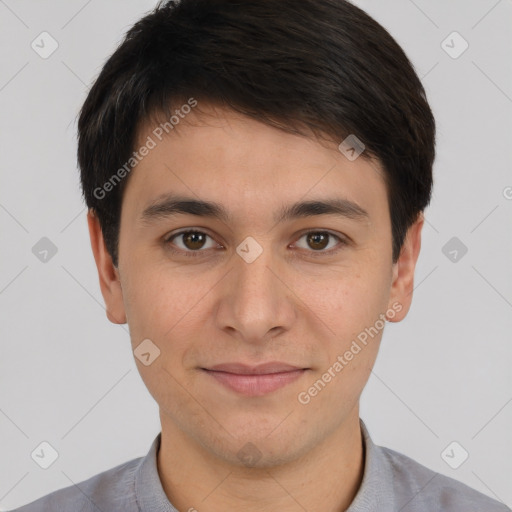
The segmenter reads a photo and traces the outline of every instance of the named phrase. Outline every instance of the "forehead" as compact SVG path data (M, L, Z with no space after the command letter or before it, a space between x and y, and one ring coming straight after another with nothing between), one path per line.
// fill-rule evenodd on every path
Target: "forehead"
M224 204L231 212L242 212L250 207L259 207L260 214L270 209L274 212L284 204L324 196L337 196L367 205L366 210L370 213L387 201L383 172L378 163L361 157L351 161L338 149L339 141L319 141L313 137L292 134L226 109L202 104L200 109L192 111L173 124L167 123L163 116L146 120L140 127L135 147L139 148L149 141L153 147L132 171L126 193L130 195L131 202L141 213L149 203L168 193L175 193Z

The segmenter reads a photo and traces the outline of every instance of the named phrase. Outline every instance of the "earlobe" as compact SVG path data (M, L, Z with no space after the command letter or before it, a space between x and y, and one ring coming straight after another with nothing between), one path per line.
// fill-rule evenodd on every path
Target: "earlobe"
M118 271L113 264L111 256L108 251L105 244L101 227L97 216L93 210L89 210L87 217L91 245L98 273L100 287L106 306L106 310L107 318L113 323L118 324L122 324L126 323L126 317L120 279Z
M391 291L388 308L395 310L396 314L392 318L388 318L389 321L398 322L404 319L408 312L412 301L412 294L414 287L414 274L421 247L421 233L424 222L423 213L420 213L417 219L408 231L399 257L393 268Z

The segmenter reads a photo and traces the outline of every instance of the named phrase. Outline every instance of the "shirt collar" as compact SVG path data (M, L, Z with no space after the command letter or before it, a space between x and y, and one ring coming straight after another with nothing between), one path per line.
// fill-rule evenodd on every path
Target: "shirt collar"
M360 425L363 439L364 469L362 482L356 495L346 512L393 512L395 508L392 475L392 469L380 446L374 444L364 422L360 418ZM135 479L134 483L138 506L141 511L148 512L178 512L169 501L163 489L157 467L157 456L160 445L161 437L161 431L154 440L147 455L141 461L135 473Z
M360 418L360 425L363 439L364 459L364 469L362 482L356 495L346 512L392 512L396 509L394 495L394 489L392 477L392 469L388 460L383 452L381 447L374 444L364 422Z
M161 431L154 440L147 455L141 461L135 473L134 482L136 500L140 511L147 512L178 512L169 501L163 489L161 481L158 473L157 462L157 456L161 440Z

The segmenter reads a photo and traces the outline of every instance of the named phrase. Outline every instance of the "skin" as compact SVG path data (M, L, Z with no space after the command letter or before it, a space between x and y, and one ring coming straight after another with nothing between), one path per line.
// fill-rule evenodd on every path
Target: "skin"
M113 323L129 323L132 350L149 337L161 353L148 367L135 358L141 377L159 406L162 434L157 466L164 491L177 509L216 512L228 510L261 511L343 511L350 505L361 483L364 467L363 449L359 421L359 399L377 357L382 330L306 404L299 403L298 394L310 388L350 347L356 336L399 303L401 309L389 321L400 321L407 315L412 297L414 271L421 245L422 214L409 230L399 260L393 265L391 227L386 190L378 164L359 157L351 162L337 148L339 142L319 142L316 138L288 134L226 109L201 105L201 113L193 111L134 168L124 193L121 220L118 269L114 267L106 249L97 218L89 211L88 220L92 247L108 317ZM264 396L246 397L226 388L199 368L230 362L256 364L269 361L284 362L309 369L293 382ZM182 214L145 223L140 219L144 209L167 191L222 204L233 217L228 221ZM368 211L368 219L358 220L330 215L318 215L275 223L272 216L284 204L343 196ZM251 235L264 251L250 264L235 252L238 245ZM166 243L165 238L186 227L206 233L203 248L179 236ZM309 243L307 233L324 230L349 240L344 246L334 236L321 245ZM249 442L256 446L261 457L250 467L236 453ZM142 145L155 125L148 122L139 129L139 141ZM183 255L195 251L196 258Z

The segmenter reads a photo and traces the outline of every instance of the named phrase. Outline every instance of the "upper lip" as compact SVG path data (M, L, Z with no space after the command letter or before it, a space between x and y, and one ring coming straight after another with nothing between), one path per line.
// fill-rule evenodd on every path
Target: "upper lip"
M285 363L279 362L268 362L253 366L240 363L228 363L220 364L204 369L214 371L218 371L236 374L257 375L277 373L288 372L304 369L306 368L299 367Z

